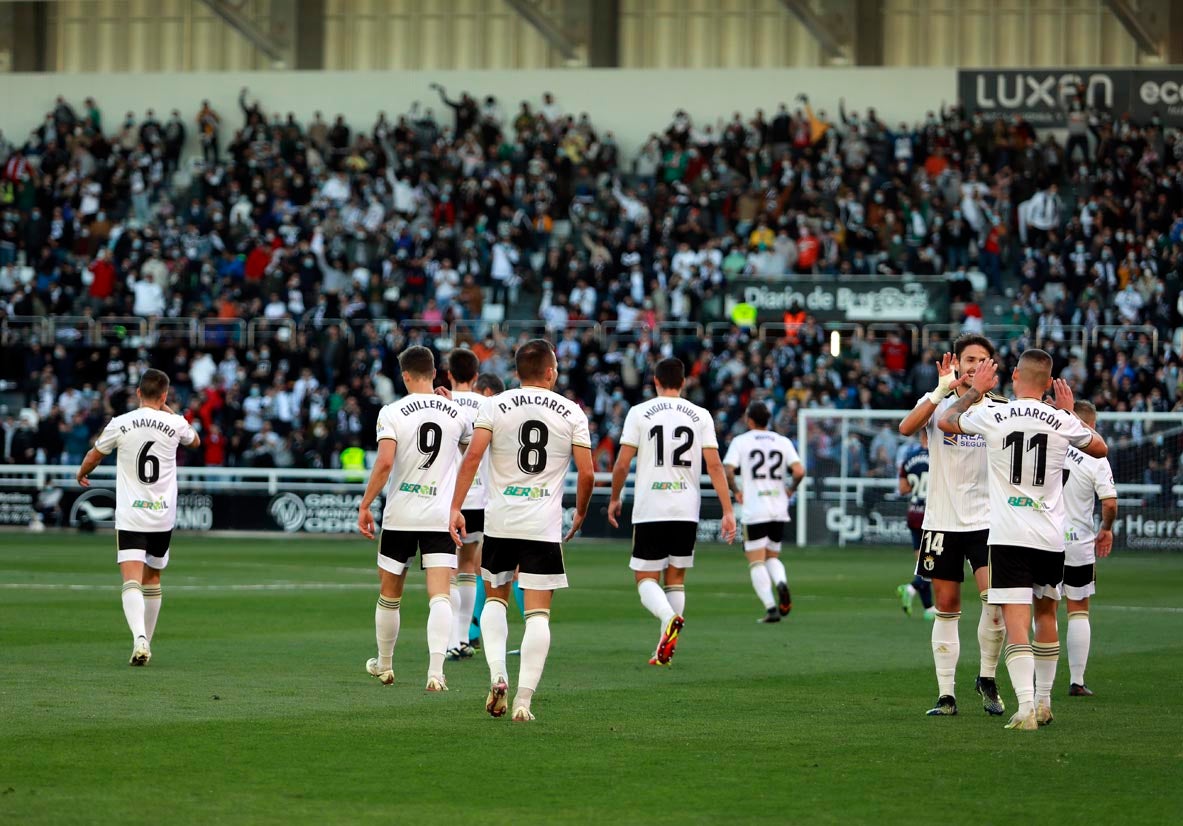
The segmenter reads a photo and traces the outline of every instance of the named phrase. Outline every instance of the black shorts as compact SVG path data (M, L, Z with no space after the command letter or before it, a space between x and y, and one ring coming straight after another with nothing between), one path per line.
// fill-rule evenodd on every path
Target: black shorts
M129 531L117 529L116 533L118 562L141 562L151 568L158 570L164 569L168 563L172 531L152 532Z
M989 553L987 543L989 529L977 531L960 532L923 530L921 538L915 574L927 579L963 582L965 562L969 563L974 572L989 565Z
M517 571L519 587L530 590L555 590L568 587L561 543L512 538L504 538L485 535L482 552L481 571L483 579L492 587L501 587L512 582Z
M1094 562L1083 566L1064 566L1063 594L1067 599L1076 600L1084 600L1095 594L1095 576L1096 566Z
M1060 552L1007 545L991 545L989 555L989 587L988 600L990 604L1031 604L1033 597L1041 597L1059 600L1061 596L1060 587L1064 580L1064 554Z
M743 528L744 546L745 551L765 549L773 551L779 551L783 540L786 522L780 521L751 524L745 524Z
M635 571L658 572L670 566L681 568L693 568L693 558L698 526L695 521L634 523L632 554L629 567Z
M421 568L444 567L453 568L457 567L456 547L449 532L382 529L380 536L379 549L377 563L379 568L395 575L404 575L410 560L414 558L417 552L421 553Z
M484 509L465 509L461 511L465 521L465 534L462 538L465 544L479 542L483 536L485 521L485 513Z

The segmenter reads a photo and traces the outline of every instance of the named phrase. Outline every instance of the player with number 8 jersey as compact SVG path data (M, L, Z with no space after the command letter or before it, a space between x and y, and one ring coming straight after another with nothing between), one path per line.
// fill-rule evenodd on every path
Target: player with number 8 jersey
M567 540L579 530L589 507L594 479L587 417L576 403L552 391L559 373L553 345L541 338L521 344L514 356L520 386L488 399L475 419L473 441L463 462L452 499L452 540L459 545L467 527L461 508L486 450L491 456L481 571L488 596L481 616L482 642L492 681L485 709L494 717L505 715L508 685L506 659L508 592L516 574L524 595L526 626L521 646L521 666L512 717L516 722L534 720L530 705L543 670L550 645L549 615L554 590L568 587L562 552L563 498L566 473L573 459L578 473L575 515Z

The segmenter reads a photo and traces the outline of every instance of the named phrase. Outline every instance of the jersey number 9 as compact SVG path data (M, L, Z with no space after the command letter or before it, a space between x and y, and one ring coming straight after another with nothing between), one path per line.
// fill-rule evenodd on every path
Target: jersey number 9
M426 457L419 469L428 470L438 458L442 442L442 428L437 424L430 421L421 425L418 432L418 451Z

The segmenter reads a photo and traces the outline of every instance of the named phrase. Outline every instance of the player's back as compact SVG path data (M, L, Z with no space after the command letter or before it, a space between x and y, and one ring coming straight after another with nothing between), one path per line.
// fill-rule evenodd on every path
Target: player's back
M115 526L118 531L161 532L173 530L176 517L177 479L176 457L179 446L190 444L195 434L189 423L181 416L148 407L143 407L111 419L94 445L104 455L117 451L116 513Z
M1021 399L997 405L985 415L975 415L970 426L982 433L987 441L990 475L991 517L990 544L1060 551L1064 548L1064 510L1061 505L1063 490L1063 471L1071 439L1084 437L1089 433L1075 416L1035 399Z
M703 448L718 448L711 415L701 407L677 397L659 396L632 408L627 415L621 442L637 448L637 458L632 523L680 521L698 522L701 500L700 483L703 461Z
M435 394L415 393L383 407L378 415L377 440L394 439L396 443L394 462L389 481L382 528L397 530L447 531L450 515L450 501L461 459L459 444L468 442L472 429L459 405Z
M785 486L785 479L792 465L801 461L791 440L781 434L768 430L751 430L732 439L724 463L740 469L743 495L742 511L744 524L749 525L769 522L788 521L788 496Z
M573 446L591 447L587 418L577 404L554 392L540 387L525 386L504 392L486 400L474 426L491 431L489 504L486 513L486 532L489 536L559 542L562 534L562 500L565 478L570 465Z
M955 393L950 393L935 409L927 425L929 440L929 482L923 524L925 530L944 532L968 532L990 528L990 502L988 464L985 441L981 436L966 434L946 434L938 429L937 423L959 399ZM972 409L1004 403L1005 399L988 394L984 399L976 403Z
M1062 502L1065 519L1064 529L1065 549L1068 554L1080 558L1067 561L1069 565L1089 564L1094 560L1093 545L1096 535L1094 520L1095 503L1097 498L1116 498L1116 493L1112 470L1107 459L1092 457L1069 445L1062 474L1063 486Z
M463 510L482 510L487 506L488 496L488 486L489 460L487 454L483 459L462 506ZM465 391L453 391L452 399L460 409L470 427L475 424L476 419L487 398L481 394Z

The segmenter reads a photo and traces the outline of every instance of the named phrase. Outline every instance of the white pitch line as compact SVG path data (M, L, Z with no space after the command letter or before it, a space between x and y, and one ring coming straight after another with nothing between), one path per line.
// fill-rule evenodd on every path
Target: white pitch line
M205 592L228 591L253 592L286 591L376 590L376 585L372 583L330 583L320 582L300 583L279 582L272 583L213 585L174 585L164 584L167 591L184 591ZM119 591L122 586L64 583L0 583L0 589L9 590L71 591ZM404 590L423 590L426 586L416 583L409 583L404 586Z

